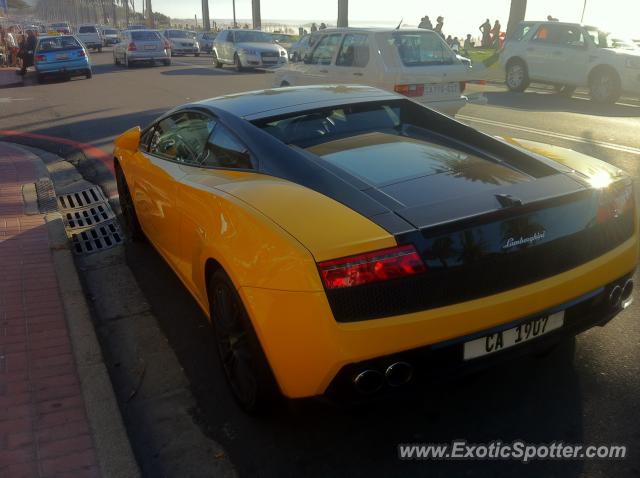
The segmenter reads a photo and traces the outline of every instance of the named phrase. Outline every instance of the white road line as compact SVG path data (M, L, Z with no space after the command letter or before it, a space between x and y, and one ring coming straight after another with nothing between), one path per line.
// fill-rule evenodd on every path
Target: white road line
M585 144L588 144L627 153L640 155L640 148L636 148L607 142L584 138L572 135L547 131L523 126L510 124L487 119L463 115L456 115L456 119L466 121L477 123L529 133L538 135L548 137Z

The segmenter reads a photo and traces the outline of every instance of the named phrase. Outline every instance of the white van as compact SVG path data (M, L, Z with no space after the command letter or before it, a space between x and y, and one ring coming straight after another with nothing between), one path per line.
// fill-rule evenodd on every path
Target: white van
M76 37L85 45L87 49L97 50L97 51L101 52L103 47L103 40L102 35L98 26L93 24L89 25L80 25L77 32Z
M436 32L426 30L341 28L323 30L314 34L315 39L313 48L307 51L302 62L291 64L275 71L272 87L320 84L363 84L397 92L440 111L453 115L466 104L467 98L461 95L471 74L471 66L459 58Z

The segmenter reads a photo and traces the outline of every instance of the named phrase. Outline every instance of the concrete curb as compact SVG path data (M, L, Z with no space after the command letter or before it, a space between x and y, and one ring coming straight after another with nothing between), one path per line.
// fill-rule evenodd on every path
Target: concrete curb
M59 279L59 290L63 304L87 415L93 438L101 476L118 478L139 477L140 473L129 441L97 338L89 310L64 228L61 214L56 212L45 215L56 274ZM24 189L23 194L29 210L37 209L37 198L34 191ZM44 161L31 150L12 145L34 161L44 165Z

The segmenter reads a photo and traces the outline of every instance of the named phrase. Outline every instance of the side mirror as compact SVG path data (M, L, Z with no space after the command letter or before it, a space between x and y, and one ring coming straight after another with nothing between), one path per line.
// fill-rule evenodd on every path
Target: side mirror
M139 146L141 137L141 128L137 126L128 130L117 138L114 143L119 148L131 151L137 150Z

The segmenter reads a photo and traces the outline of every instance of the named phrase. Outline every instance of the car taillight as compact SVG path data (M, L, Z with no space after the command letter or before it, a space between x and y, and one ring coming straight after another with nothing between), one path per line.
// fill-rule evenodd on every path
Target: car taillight
M136 51L137 49L136 43L132 42L128 45L128 51Z
M41 62L46 62L46 56L44 55L37 55L36 58L36 62L40 63Z
M466 87L466 83L465 81L461 81L459 84L460 88L460 93L463 93L465 91Z
M81 57L86 57L86 54L84 50L80 50L79 52L78 50L78 56Z
M331 289L350 287L405 277L425 272L425 266L413 245L405 245L344 258L326 261L318 263L319 270L326 288Z
M419 97L424 95L424 84L407 84L403 85L395 85L394 90L396 92L409 97Z
M630 212L635 216L635 203L633 191L633 187L630 185L623 188L613 188L613 190L603 190L597 214L596 220L598 224L606 223Z

